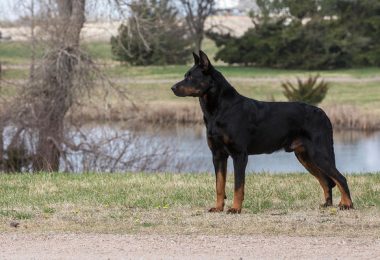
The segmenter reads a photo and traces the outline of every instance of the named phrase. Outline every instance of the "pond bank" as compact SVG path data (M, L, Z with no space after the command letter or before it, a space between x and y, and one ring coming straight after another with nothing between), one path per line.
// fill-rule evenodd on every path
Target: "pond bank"
M198 102L175 102L170 101L166 102L147 102L142 105L138 105L134 107L128 104L119 104L114 106L110 106L106 108L102 107L88 107L84 108L78 112L70 114L76 120L80 120L88 122L99 121L129 121L131 125L147 124L160 125L184 125L203 124L203 115ZM371 131L380 130L380 115L375 114L361 110L357 107L353 105L329 105L322 108L329 117L335 130L350 130Z

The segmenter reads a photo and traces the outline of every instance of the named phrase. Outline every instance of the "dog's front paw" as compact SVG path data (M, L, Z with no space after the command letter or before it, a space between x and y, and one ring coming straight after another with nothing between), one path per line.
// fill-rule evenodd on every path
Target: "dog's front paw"
M233 208L231 208L227 210L227 214L240 214L241 213L241 209Z
M208 212L214 213L217 212L223 212L223 208L219 208L213 207L209 209Z
M325 208L333 206L334 205L330 202L326 202L320 205L321 208Z
M352 209L354 208L352 203L348 204L345 204L341 202L339 204L339 209L342 210L347 210Z

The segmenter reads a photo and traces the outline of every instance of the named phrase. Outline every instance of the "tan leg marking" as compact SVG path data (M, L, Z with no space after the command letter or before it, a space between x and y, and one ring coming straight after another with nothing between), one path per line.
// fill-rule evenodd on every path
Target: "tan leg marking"
M333 179L341 193L341 200L339 204L340 209L349 209L353 208L353 204L349 196L346 192L345 190L338 181L334 178Z
M216 174L216 203L214 208L209 209L209 212L220 212L224 210L225 191L226 181L227 165L227 161L223 162L221 162L221 164L219 168L219 170Z
M218 171L216 179L216 208L221 210L222 212L224 208L225 193L226 177L226 172L224 171Z
M242 204L244 200L244 184L242 184L239 188L234 191L233 206L226 212L232 214L241 213L242 205Z
M303 160L302 156L298 155L297 156L297 152L296 152L296 156L297 158L306 169L315 177L316 177L322 188L324 193L325 201L325 203L321 205L325 207L330 206L332 206L332 197L331 190L326 179L327 177L322 176L323 172L322 174L319 169L313 164L304 160Z

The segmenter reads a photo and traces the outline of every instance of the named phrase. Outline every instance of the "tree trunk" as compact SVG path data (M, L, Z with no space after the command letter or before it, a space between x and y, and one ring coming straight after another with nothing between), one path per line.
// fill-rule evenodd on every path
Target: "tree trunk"
M56 44L54 53L50 54L49 58L45 60L45 69L42 81L42 85L39 102L36 106L38 113L38 138L35 159L33 163L33 167L34 171L58 171L61 154L61 146L64 135L64 119L67 112L72 104L72 99L74 83L75 64L77 63L77 56L75 56L79 49L80 35L81 30L85 21L85 0L56 0L58 11L58 35L60 36Z

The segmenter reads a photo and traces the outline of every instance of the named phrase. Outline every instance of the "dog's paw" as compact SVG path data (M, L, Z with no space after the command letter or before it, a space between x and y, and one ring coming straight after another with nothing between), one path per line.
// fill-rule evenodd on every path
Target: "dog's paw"
M330 202L326 202L322 204L321 203L320 208L325 208L333 206L334 205Z
M220 208L213 207L209 209L208 212L214 213L217 212L223 212L223 210L224 209Z
M230 208L227 210L227 214L240 214L241 213L241 209L234 208Z
M342 210L347 210L352 209L354 208L352 203L348 204L345 204L341 202L339 204L339 209Z

